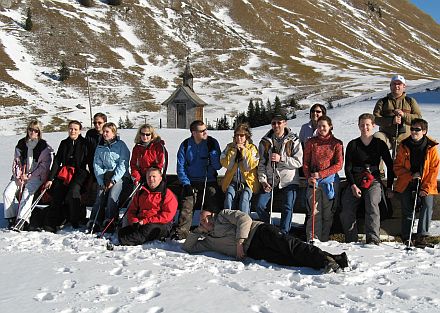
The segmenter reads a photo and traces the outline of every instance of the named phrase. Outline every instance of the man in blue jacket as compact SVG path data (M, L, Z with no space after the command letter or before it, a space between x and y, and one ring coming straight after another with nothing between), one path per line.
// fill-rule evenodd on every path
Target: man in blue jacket
M221 208L217 205L223 201L218 201L219 188L217 181L217 170L221 169L220 156L221 153L218 141L207 134L207 127L201 120L196 120L190 124L191 137L184 140L180 145L177 156L177 173L179 180L183 187L182 198L178 223L172 238L177 240L184 239L188 236L192 221L193 209L203 209L214 212L218 212Z

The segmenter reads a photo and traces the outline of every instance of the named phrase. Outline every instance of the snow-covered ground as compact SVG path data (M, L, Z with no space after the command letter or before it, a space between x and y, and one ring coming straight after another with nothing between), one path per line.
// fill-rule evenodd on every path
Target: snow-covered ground
M379 246L365 246L361 244L347 244L335 242L317 243L318 247L333 253L347 252L350 262L350 269L338 274L321 275L319 271L303 268L285 267L248 259L244 262L239 262L216 253L189 255L183 252L178 242L155 242L136 247L115 247L114 251L105 250L105 241L72 229L68 227L56 234L41 232L17 233L6 230L2 220L0 232L0 312L103 312L107 313L128 312L305 312L440 312L439 277L440 246L407 252L401 244L384 243ZM379 92L366 96L344 100L339 107L328 111L334 122L335 135L346 143L358 135L357 116L364 112L371 112L375 102L385 92ZM440 92L426 92L426 88L434 89L440 86L438 81L408 90L421 104L423 116L430 122L429 134L440 140L440 124L437 118L440 112ZM1 136L0 143L3 152L0 156L0 190L4 190L8 181L14 146L21 136ZM169 173L175 173L175 155L181 141L190 134L187 130L160 129L159 133L164 139L170 155ZM300 111L297 119L289 121L289 126L296 132L309 119L305 111ZM231 139L232 131L210 131L210 135L216 137L223 148ZM66 133L52 133L43 135L55 149ZM131 147L136 130L123 130L120 137ZM254 138L257 142L269 127L254 128ZM432 233L440 235L440 222L436 221L432 226Z

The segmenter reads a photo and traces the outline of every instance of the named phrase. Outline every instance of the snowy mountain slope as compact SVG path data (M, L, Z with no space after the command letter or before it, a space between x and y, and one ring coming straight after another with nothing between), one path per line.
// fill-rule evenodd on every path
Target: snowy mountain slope
M189 52L195 76L195 91L209 104L206 108L206 117L211 121L224 114L234 115L242 110L252 97L273 100L277 94L283 100L294 94L306 94L311 96L310 101L327 99L335 95L357 95L373 90L384 89L392 72L402 72L410 80L432 79L440 77L438 68L440 28L433 20L406 1L375 1L372 7L362 0L290 1L249 1L245 0L219 1L141 0L123 1L123 6L111 7L104 1L95 1L92 8L83 7L75 0L47 0L43 1L12 1L12 7L0 9L0 90L1 133L13 134L24 119L30 115L43 117L45 124L56 130L66 126L62 120L69 116L88 122L88 109L77 109L77 105L88 108L85 67L89 77L93 112L105 111L115 120L127 115L137 124L146 119L158 126L159 117L165 118L159 106L171 93L180 81L178 75L183 71L185 59ZM60 61L65 59L72 72L72 77L64 83L56 81ZM32 8L34 28L31 33L22 29L27 7Z

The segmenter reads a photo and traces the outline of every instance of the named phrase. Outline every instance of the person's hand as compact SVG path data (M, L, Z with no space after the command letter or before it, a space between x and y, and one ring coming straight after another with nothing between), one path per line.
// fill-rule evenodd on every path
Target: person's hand
M183 195L186 197L192 196L194 195L194 191L192 186L188 184L189 185L184 185L183 188Z
M316 179L312 177L309 177L308 180L309 185L315 185L316 183Z
M393 120L393 124L399 124L399 126L402 122L401 116L394 116Z
M361 190L360 190L354 183L351 187L352 192L355 197L357 198L361 198L362 194Z
M419 196L422 197L426 197L428 194L426 191L422 190L419 191Z
M395 109L394 112L395 115L399 117L403 117L404 115L404 114L403 110L399 109Z
M386 197L390 199L394 197L394 191L390 188L386 188Z
M237 242L236 249L236 257L239 261L240 260L244 259L246 255L245 254L243 246L243 243L239 242Z
M280 162L281 156L277 153L272 153L271 158L271 162L276 162L276 163Z
M241 152L245 147L246 146L242 143L237 143L236 146L237 150L239 150Z
M416 172L412 174L412 179L416 180L417 179L421 179L421 176L419 172Z
M50 189L53 183L54 182L50 180L45 183L43 188L46 189Z
M21 180L23 184L28 183L26 182L30 179L30 175L24 174L22 174L20 178L20 180Z
M269 192L273 189L272 188L270 184L266 182L262 182L261 185L262 183L262 187L265 192Z
M111 189L114 185L114 183L112 182L111 182L107 183L107 185L105 186L105 190L107 191Z

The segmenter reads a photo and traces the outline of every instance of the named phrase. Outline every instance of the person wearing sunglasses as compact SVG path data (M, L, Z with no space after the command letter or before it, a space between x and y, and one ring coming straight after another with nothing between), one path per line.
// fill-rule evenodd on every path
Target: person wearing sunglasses
M222 153L220 159L222 166L226 168L226 172L222 182L222 189L225 194L224 209L230 209L237 208L246 214L250 214L250 203L253 193L257 193L259 189L259 185L257 173L257 169L259 158L257 147L252 143L250 126L246 123L237 125L234 132L233 142L228 144ZM237 206L235 202L239 202Z
M71 120L68 125L68 137L61 141L54 159L48 179L44 186L52 197L50 205L46 211L43 224L43 229L47 231L55 233L64 220L70 223L73 228L77 229L80 223L86 219L86 212L85 207L81 205L81 191L89 176L89 172L87 169L87 162L89 158L88 144L85 138L81 134L82 124L76 120Z
M135 145L132 151L132 154L130 162L131 175L135 185L137 185L144 182L148 168L153 166L161 170L163 169L165 160L165 143L158 135L153 127L148 124L143 124L138 130L135 139Z
M427 136L428 126L427 121L419 118L412 120L410 128L411 135L402 141L398 149L396 158L394 164L394 169L397 179L394 190L399 193L402 209L401 237L403 241L408 241L412 230L412 218L415 207L414 201L421 199L421 205L417 230L417 235L413 244L418 245L426 245L433 209L433 196L437 194L437 179L440 161L437 149L438 143L433 139ZM416 192L418 197L414 197Z
M271 222L271 217L266 208L268 203L273 195L276 188L282 196L280 230L286 234L290 231L294 205L299 182L299 173L298 169L302 166L303 156L303 151L298 137L287 126L287 119L285 114L275 113L271 120L272 129L266 133L259 143L259 153L260 159L258 167L258 178L263 190L258 196L256 209L259 219L265 222ZM272 207L269 211L272 212Z
M15 150L12 168L12 175L11 180L3 192L4 216L8 221L8 227L12 229L22 218L23 230L27 230L29 226L30 216L29 212L33 199L35 193L39 188L47 179L52 161L52 154L53 150L42 137L42 124L38 121L34 120L27 125L26 136L18 141ZM18 202L14 201L18 192Z
M91 153L88 162L88 167L91 174L90 176L93 182L96 182L96 178L94 174L93 165L93 161L94 153L102 135L102 129L104 124L107 123L107 116L103 113L96 113L93 118L93 122L94 128L90 129L86 133L85 138L88 143L88 149Z
M178 222L171 236L172 239L180 240L187 238L192 222L192 218L194 209L204 209L217 212L222 208L219 205L219 187L217 181L217 171L221 169L220 157L221 151L218 141L212 137L208 135L206 125L200 120L195 120L190 125L191 137L184 140L180 146L177 155L177 175L182 187L182 200Z
M302 125L299 134L299 138L304 149L304 146L308 139L309 139L315 135L316 133L317 126L318 122L318 118L322 116L325 116L327 111L325 106L321 104L317 103L310 108L309 116L311 120L307 123Z

